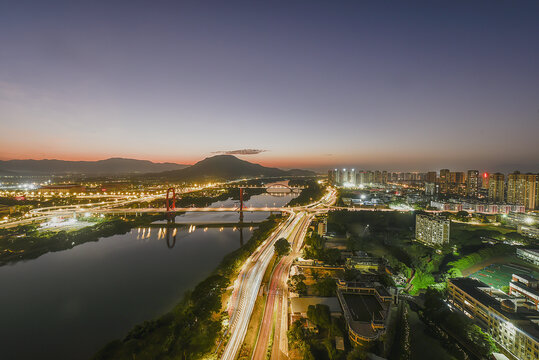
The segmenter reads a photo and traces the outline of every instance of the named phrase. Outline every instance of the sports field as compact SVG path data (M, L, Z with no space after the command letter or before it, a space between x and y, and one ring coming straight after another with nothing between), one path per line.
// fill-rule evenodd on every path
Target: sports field
M539 273L535 271L530 270L518 265L514 264L492 264L468 276L477 279L495 288L500 289L504 286L508 286L511 280L512 274L524 274L532 276L539 279Z

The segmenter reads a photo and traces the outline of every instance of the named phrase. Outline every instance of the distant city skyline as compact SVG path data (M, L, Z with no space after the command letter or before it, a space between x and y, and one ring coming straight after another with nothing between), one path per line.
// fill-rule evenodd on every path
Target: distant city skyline
M336 167L417 171L448 169L513 172L539 171L539 41L539 2L522 0L519 4L487 1L413 2L332 2L310 1L258 3L239 1L203 3L166 1L150 6L145 2L131 1L100 2L96 1L5 1L0 4L1 33L0 72L0 159L38 159L93 160L121 157L190 164L217 153L234 153L246 160L273 167L324 170Z

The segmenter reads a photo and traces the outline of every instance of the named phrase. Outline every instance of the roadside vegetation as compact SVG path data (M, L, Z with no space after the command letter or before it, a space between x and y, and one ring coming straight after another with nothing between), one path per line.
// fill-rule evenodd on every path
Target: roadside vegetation
M315 327L311 329L305 327L305 323L306 319L296 320L291 326L288 332L289 343L293 351L299 353L299 357L303 359L345 359L345 351L336 350L335 337L342 337L346 342L346 332L344 322L342 318L337 319L331 316L328 306L319 304L309 306L307 312L307 317L310 323Z
M315 201L319 199L324 195L325 191L325 187L317 182L315 179L310 179L304 180L294 179L289 182L289 186L305 186L306 188L302 190L298 197L291 200L288 204L290 206L297 206L306 205Z
M280 258L289 254L291 250L291 248L290 244L287 239L283 238L280 238L275 242L274 246L275 250L275 254L276 254L278 258Z
M149 359L198 359L213 353L225 329L222 324L227 318L227 313L221 311L223 294L247 258L270 234L279 222L279 216L272 216L261 224L254 232L250 240L242 247L226 256L214 272L206 279L196 286L192 292L188 292L172 311L155 320L147 321L134 327L123 339L115 340L108 344L94 356L94 360L115 359L136 359L140 360Z

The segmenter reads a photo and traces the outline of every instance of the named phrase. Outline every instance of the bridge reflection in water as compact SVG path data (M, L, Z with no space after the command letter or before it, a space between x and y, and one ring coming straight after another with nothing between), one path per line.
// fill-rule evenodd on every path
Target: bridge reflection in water
M152 228L158 228L157 238L158 240L165 239L167 247L171 249L175 246L177 239L179 228L187 228L187 232L192 233L198 228L196 227L203 228L204 233L210 228L219 228L219 231L223 231L226 228L232 227L232 231L239 231L240 248L244 245L244 228L248 227L250 232L253 230L253 226L259 224L254 222L245 223L241 221L237 223L220 223L196 224L176 223L174 217L169 217L166 224L153 224L146 228L138 228L137 239L149 239L152 232Z

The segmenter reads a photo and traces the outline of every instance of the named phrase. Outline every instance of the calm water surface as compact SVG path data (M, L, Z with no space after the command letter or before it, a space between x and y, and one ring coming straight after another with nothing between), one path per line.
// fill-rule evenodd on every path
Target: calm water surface
M163 231L158 228L134 229L129 233L100 239L96 242L86 243L64 251L46 254L36 259L0 267L0 358L5 359L87 359L110 340L123 337L132 326L145 320L154 318L171 309L178 301L186 290L192 288L212 272L226 254L240 247L240 237L246 242L250 239L253 229L243 228L241 236L239 230L199 227L191 232L184 228L177 230L176 241L173 248L169 248ZM188 213L177 217L177 221L213 221L234 222L238 220L238 213L201 214ZM283 206L294 196L276 197L265 194L251 197L250 206ZM245 213L245 222L264 220L270 213ZM218 207L226 201L213 204Z

